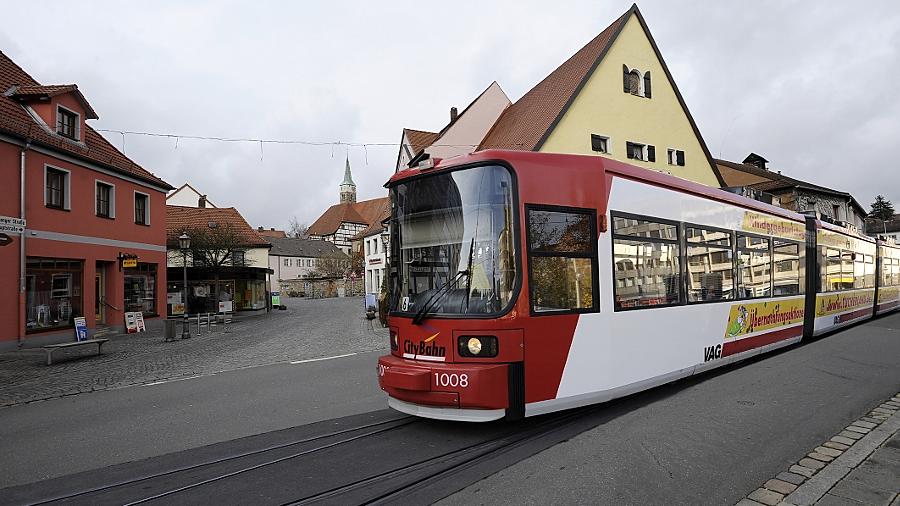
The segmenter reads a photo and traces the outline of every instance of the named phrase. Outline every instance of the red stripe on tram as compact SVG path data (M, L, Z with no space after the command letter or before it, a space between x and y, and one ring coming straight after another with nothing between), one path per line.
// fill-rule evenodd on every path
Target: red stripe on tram
M727 342L723 345L722 356L728 356L764 346L783 340L801 336L803 329L802 325L791 327L755 336L734 341Z

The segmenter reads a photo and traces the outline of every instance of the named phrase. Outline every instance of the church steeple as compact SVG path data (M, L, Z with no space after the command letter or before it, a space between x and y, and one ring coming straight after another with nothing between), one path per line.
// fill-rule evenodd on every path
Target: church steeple
M351 171L349 161L349 155L346 160L344 178L340 185L340 203L356 203L356 186L352 179Z

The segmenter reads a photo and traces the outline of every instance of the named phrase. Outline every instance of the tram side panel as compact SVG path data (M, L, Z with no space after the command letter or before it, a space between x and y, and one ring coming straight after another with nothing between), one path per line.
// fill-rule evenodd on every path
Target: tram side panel
M814 314L814 334L819 335L872 317L875 300L875 264L876 246L874 242L842 232L822 228L817 231L816 238L819 272L819 288L816 295Z
M609 198L608 231L598 237L599 311L579 315L555 399L527 404L527 415L612 399L799 341L803 333L805 274L805 228L801 217L795 220L751 208L744 208L686 193L614 176ZM781 259L774 270L773 256Z
M900 309L900 249L893 245L883 243L878 246L879 255L878 258L878 264L877 281L878 283L875 314L882 314Z

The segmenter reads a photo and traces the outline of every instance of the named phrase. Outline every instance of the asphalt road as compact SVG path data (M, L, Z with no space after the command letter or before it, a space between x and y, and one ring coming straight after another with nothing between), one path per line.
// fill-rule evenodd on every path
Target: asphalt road
M267 432L334 418L386 408L386 398L377 385L375 369L377 357L385 352L364 353L340 358L295 364L285 363L241 369L188 379L88 393L0 409L0 488L17 485Z
M440 502L445 505L514 504L733 504L799 459L900 388L900 314L895 314L798 346L730 368L642 393L610 405L606 417L599 416L597 427L481 480Z

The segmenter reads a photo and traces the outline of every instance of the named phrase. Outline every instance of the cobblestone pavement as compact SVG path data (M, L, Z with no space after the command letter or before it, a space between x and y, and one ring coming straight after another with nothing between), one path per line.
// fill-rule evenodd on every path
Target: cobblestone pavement
M363 299L359 297L321 299L281 298L288 310L242 317L228 327L228 333L223 333L220 326L213 332L196 335L196 325L191 329L192 339L164 343L162 326L141 334L113 336L103 347L103 355L80 357L91 352L83 349L63 350L54 353L54 365L46 366L45 351L39 348L0 353L0 407L75 394L206 374L268 364L384 349L389 333L375 320L366 320L363 315Z

